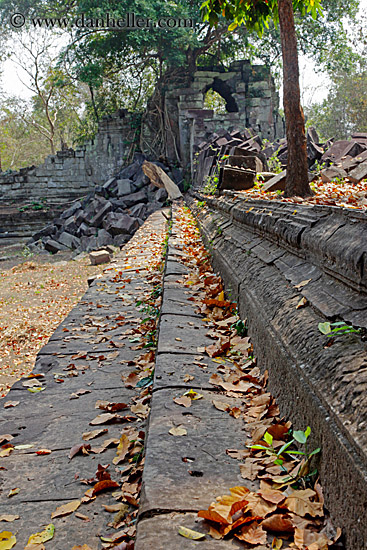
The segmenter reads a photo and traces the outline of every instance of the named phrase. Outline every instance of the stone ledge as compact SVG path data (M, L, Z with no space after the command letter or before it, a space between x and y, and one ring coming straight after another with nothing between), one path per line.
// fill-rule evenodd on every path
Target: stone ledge
M334 254L334 263L330 262L332 244L320 245L321 235L331 230L337 217L340 221L338 227L365 234L359 213L336 213L335 209L299 208L301 215L292 217L289 205L250 201L243 202L237 198L231 200L228 196L221 199L199 198L206 201L208 208L196 208L192 198L187 199L198 217L204 239L212 252L214 268L219 271L238 302L241 316L248 318L250 334L260 366L270 370L269 386L279 403L282 414L290 418L297 427L312 426L313 441L322 447L320 470L327 506L336 524L341 524L346 530L348 550L364 549L367 538L367 440L365 429L367 418L367 403L365 397L365 375L367 367L366 347L359 337L352 335L337 337L332 347L325 347L329 340L318 331L318 323L324 321L327 314L333 319L351 316L351 312L360 317L362 325L366 323L363 306L366 298L361 282L366 276L360 262L353 271L355 257L360 257L357 246L353 248L356 252L347 257L347 247L341 242ZM311 301L311 306L295 309L303 295ZM278 221L285 219L303 225L303 231ZM310 278L315 280L299 289L294 286ZM302 250L306 235L313 246ZM346 297L344 303L338 301L343 291ZM357 286L361 289L359 293L351 290ZM268 216L272 208L273 217Z

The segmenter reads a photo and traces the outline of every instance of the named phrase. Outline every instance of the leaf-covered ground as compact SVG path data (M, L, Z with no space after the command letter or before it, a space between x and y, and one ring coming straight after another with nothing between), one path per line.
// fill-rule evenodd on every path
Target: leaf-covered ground
M280 200L285 202L306 205L318 205L335 206L352 209L359 209L363 211L367 211L367 181L363 181L358 184L353 184L346 180L335 181L330 183L324 183L319 179L311 183L311 188L315 196L304 199L300 197L284 198L281 192L277 191L273 192L265 192L261 190L261 185L239 193L247 195L250 199L276 200Z
M21 377L27 374L32 370L36 356L41 347L46 343L57 327L79 300L87 288L87 279L92 275L101 272L101 266L91 266L87 256L79 261L65 260L49 262L42 256L5 269L0 263L0 397L4 397L13 383Z

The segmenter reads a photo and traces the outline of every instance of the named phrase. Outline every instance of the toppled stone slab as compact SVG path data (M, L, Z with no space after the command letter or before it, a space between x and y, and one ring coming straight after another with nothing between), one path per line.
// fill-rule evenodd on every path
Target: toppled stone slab
M286 170L283 170L283 171L268 180L264 186L262 187L262 191L269 192L279 190L285 191L286 174Z

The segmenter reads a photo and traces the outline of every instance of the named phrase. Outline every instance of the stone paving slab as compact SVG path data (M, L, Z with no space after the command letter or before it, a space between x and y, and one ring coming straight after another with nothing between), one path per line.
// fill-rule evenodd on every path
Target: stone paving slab
M206 389L213 390L213 386L208 383L213 368L213 361L209 358L200 354L195 356L187 354L173 353L163 353L157 355L155 368L154 391L167 387L180 387L188 389ZM185 380L188 377L193 377L193 379ZM196 360L195 357L200 357L200 360ZM219 363L214 363L217 367Z
M111 528L106 527L108 522L112 519L113 515L106 512L102 505L110 503L110 496L101 494L94 502L80 505L78 512L88 517L90 521L80 519L73 514L63 518L55 518L51 520L51 514L57 507L70 502L61 499L48 502L11 503L13 513L27 518L27 523L23 524L22 519L3 525L4 529L12 531L16 535L17 541L15 549L25 547L31 534L38 532L52 521L55 526L55 533L53 539L46 544L46 548L54 550L71 550L72 546L87 544L93 550L101 550L102 545L98 535L112 535L115 531ZM0 514L9 514L9 503L0 505Z
M157 349L158 353L186 353L198 355L198 349L212 344L213 340L206 336L208 330L203 324L200 319L178 315L172 315L169 314L161 316L159 331L159 339Z
M187 300L192 295L189 291L178 288L165 288L164 293L164 297L162 305L161 314L163 315L168 314L183 315L187 316L202 317L196 313L196 308L192 301Z
M184 514L176 512L172 512L139 521L136 543L136 548L144 550L165 550L169 549L190 550L227 550L244 549L244 544L232 539L226 540L215 540L210 537L208 525L193 513L188 513ZM183 537L178 534L178 529L182 526L203 533L207 535L205 540L197 541L191 540Z
M246 441L247 435L242 428L242 424L225 412L217 410L212 403L212 399L219 399L218 393L203 391L203 398L194 402L190 408L186 409L173 402L173 398L182 395L182 390L172 389L161 390L153 394L149 427L140 511L141 515L157 510L170 510L174 511L197 510L207 507L219 495L226 493L230 487L243 484L237 462L226 454L226 450ZM179 426L187 429L187 436L176 436L169 434L169 430ZM232 406L238 405L239 399L221 397ZM182 460L188 456L194 461L187 463ZM190 475L189 471L198 472L198 477Z

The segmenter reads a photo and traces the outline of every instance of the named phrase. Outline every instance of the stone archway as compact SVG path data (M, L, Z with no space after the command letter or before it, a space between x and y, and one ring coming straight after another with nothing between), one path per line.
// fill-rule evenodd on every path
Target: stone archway
M239 112L238 104L232 94L236 91L230 87L226 82L219 78L215 77L212 84L205 87L203 91L204 95L211 89L216 92L225 100L226 104L226 110L230 113L235 112Z

